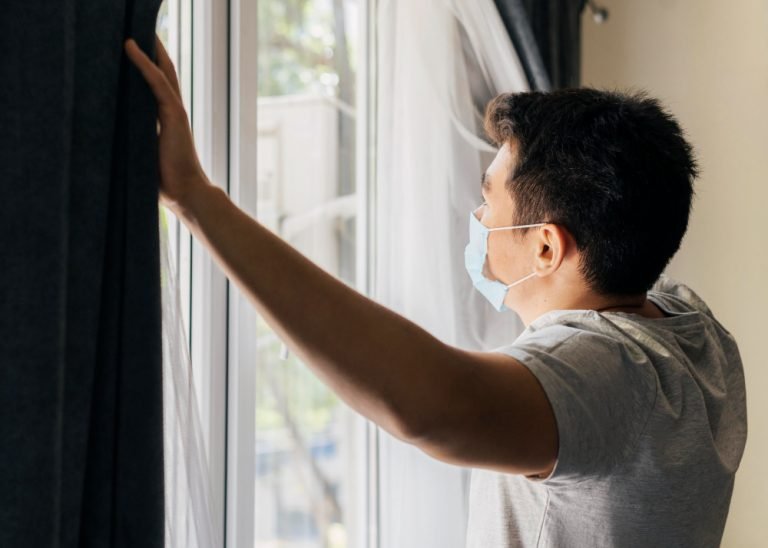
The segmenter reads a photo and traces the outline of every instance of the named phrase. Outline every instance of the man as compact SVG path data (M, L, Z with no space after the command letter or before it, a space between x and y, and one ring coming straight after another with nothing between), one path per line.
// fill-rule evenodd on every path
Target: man
M697 165L676 121L651 98L586 89L499 95L487 106L486 131L501 148L482 180L483 204L469 215L470 239L465 252L466 266L476 288L499 310L515 309L527 327L521 337L495 352L471 352L444 344L416 325L334 279L235 206L222 191L209 182L199 164L172 63L158 40L159 69L129 40L125 49L151 87L159 104L161 198L205 245L281 338L344 402L394 435L442 461L473 468L468 547L532 546L705 547L719 545L746 436L744 379L736 343L692 290L661 275L686 231Z

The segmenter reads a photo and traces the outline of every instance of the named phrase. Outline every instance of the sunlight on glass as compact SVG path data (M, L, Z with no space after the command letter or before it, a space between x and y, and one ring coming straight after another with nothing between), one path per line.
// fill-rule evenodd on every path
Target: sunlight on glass
M167 1L163 1L159 8L156 29L156 33L163 43L167 46L168 42L169 26L169 16L168 12L169 8Z
M259 0L257 219L325 269L351 285L355 285L355 75L357 40L358 0ZM261 548L349 548L348 501L355 489L351 448L354 414L314 376L309 368L292 355L280 360L281 342L261 318L257 330L255 546Z

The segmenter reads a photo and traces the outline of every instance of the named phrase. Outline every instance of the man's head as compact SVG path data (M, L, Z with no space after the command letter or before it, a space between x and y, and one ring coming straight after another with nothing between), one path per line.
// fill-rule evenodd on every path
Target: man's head
M644 294L655 282L679 247L687 227L697 169L691 148L674 118L655 100L642 93L629 94L581 88L547 92L502 93L487 104L485 129L490 138L501 148L487 175L492 187L484 222L488 226L522 225L543 222L555 225L527 230L494 232L494 238L526 240L531 232L537 232L534 242L527 244L535 257L551 249L546 237L561 239L562 248L555 269L562 267L572 252L578 257L575 266L586 287L600 295L617 297ZM494 254L489 240L488 267L496 277L503 279L501 272L511 267L501 263L510 258L501 252ZM539 270L542 264L525 264L521 268ZM530 262L516 252L516 262ZM504 275L515 277L517 273L509 271Z

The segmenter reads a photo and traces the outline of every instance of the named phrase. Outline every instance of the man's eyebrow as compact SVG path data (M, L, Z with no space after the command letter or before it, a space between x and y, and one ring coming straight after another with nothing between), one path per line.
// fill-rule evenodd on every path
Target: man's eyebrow
M481 189L488 191L490 190L490 186L487 174L487 172L483 171L481 175Z

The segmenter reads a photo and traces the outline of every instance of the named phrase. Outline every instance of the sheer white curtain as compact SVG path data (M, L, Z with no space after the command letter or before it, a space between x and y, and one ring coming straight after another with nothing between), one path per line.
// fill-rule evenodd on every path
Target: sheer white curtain
M480 177L496 151L482 139L482 115L486 101L500 92L528 90L524 72L492 0L382 0L379 7L377 163L374 297L408 317L445 342L467 348L490 349L514 340L523 327L514 313L499 314L474 290L463 265L463 253L468 237L468 214L480 201ZM381 531L383 548L447 548L463 546L466 529L468 470L438 462L418 450L382 433L381 456Z
M168 227L164 213L160 225L160 243L163 338L164 449L166 548L209 548L217 545L216 539L224 538L219 517L213 513L211 485L199 411L181 309L177 275L175 271L168 239Z

